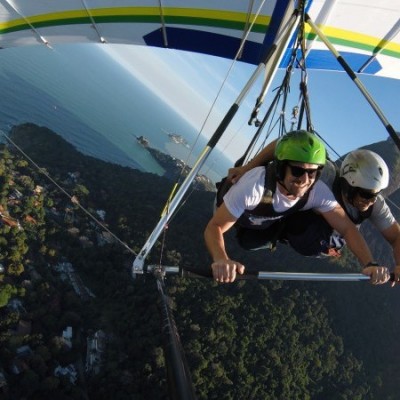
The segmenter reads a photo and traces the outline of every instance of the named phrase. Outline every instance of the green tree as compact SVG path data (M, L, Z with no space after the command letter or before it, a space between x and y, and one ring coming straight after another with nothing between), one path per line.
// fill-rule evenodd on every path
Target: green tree
M89 195L89 191L87 187L81 184L78 184L74 187L73 192L80 200L85 198Z
M3 285L5 286L0 287L0 308L5 306L6 305L7 305L9 300L12 295L17 293L17 288L9 284Z
M16 263L9 264L8 268L7 269L7 273L11 276L19 276L24 272L24 268L23 264L17 261Z

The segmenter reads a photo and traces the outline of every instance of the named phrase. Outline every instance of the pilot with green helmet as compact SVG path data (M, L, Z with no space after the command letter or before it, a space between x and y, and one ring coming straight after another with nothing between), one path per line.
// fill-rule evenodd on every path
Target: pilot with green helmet
M230 259L225 249L224 234L235 225L239 244L248 251L264 248L272 248L277 240L281 239L280 235L283 229L285 219L298 211L314 210L323 216L327 223L345 239L349 248L359 260L362 265L366 265L373 260L370 250L362 236L335 199L333 193L323 182L318 179L326 161L326 150L321 140L313 134L305 131L293 131L282 137L276 145L275 149L274 160L266 166L253 168L246 172L237 183L232 186L223 197L223 202L219 206L205 229L205 242L213 260L211 267L214 279L219 282L233 282L238 274L244 274L244 267L240 262ZM371 276L373 268L373 283L386 283L390 277L388 269L384 267L365 267L363 273Z

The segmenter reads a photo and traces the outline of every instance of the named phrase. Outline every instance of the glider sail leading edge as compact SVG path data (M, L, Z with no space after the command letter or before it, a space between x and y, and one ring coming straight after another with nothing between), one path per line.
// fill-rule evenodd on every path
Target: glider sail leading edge
M120 43L170 48L197 52L229 58L234 58L248 27L252 27L239 60L257 65L261 57L273 41L274 29L270 28L272 13L279 8L286 8L288 1L238 0L193 0L189 2L182 0L154 0L150 1L112 0L60 0L56 1L40 0L0 0L0 48L41 44L49 46L70 42ZM361 73L400 79L400 2L391 0L355 0L350 2L343 0L307 0L306 11L336 48L341 52L353 70ZM341 69L324 45L308 29L308 68L335 70ZM286 66L284 57L280 67ZM289 0L295 7L298 2Z

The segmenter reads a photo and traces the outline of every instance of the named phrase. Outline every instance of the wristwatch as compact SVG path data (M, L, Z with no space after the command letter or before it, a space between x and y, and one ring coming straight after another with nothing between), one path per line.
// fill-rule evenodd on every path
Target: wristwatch
M375 267L379 266L379 262L378 264L376 261L372 261L365 265L365 268L368 267L374 266Z

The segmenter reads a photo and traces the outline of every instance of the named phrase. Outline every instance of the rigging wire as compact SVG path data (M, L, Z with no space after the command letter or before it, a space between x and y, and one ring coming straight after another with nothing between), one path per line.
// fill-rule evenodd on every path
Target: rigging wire
M274 128L279 124L278 130L280 135L284 125L285 115L285 110L286 98L289 88L288 84L290 80L291 73L289 68L286 72L284 79L275 96L263 119L259 124L258 129L250 143L246 151L242 157L238 160L237 165L243 165L244 160L249 160L251 154L268 120L271 118L267 132L264 139L258 149L256 153L260 152L265 145L266 141L270 136ZM273 122L276 114L278 113L278 107L281 100L283 105L275 122Z
M194 142L190 149L190 151L182 167L176 183L175 183L166 203L163 209L163 214L169 214L169 206L174 196L174 193L177 187L183 178L183 174L187 166L194 149L197 144L206 124L208 121L217 101L218 100L225 85L236 63L242 52L248 37L259 15L266 0L263 0L260 4L250 24L249 23L249 18L247 18L244 31L244 34L239 47L228 69L206 116L202 124ZM180 205L171 215L170 219L181 209L193 192L193 188L192 188ZM251 11L249 8L248 16Z
M92 27L95 31L101 43L107 43L107 42L103 36L101 34L98 26L94 18L86 4L85 0L81 0L83 6L91 22L92 26Z
M298 127L297 129L301 129L303 116L305 113L307 121L307 130L311 132L314 130L312 122L310 104L308 94L308 88L307 84L308 80L308 75L306 67L306 52L305 25L304 12L301 17L301 20L298 38L298 44L301 54L300 60L297 60L297 65L301 71L300 92L301 100L301 104L299 112Z
M399 211L400 211L400 207L392 200L391 200L388 195L386 198L385 196L385 201L389 202L389 203Z
M13 4L13 1L9 0L5 0L6 4L7 2L11 8L27 23L34 34L38 37L40 41L48 47L51 48L51 47L47 39L39 33L39 32L33 24L26 16L22 14L18 8Z
M248 30L249 25L250 17L251 16L254 4L254 0L250 0L249 2L248 9L247 11L245 24L242 37L240 46L239 47L241 50L238 52L237 57L239 60L242 56L243 48L242 44L247 38L246 33Z
M258 114L266 96L273 78L278 68L284 54L282 47L278 58L275 58L273 62L269 59L265 64L265 75L264 80L259 96L257 97L255 105L249 119L248 124L250 125L254 124L257 125L258 119ZM297 8L293 9L294 13L293 13L291 18L295 17L294 20L294 24L291 23L290 19L286 19L282 14L280 17L282 22L284 22L285 28L283 31L287 44L289 42L298 28L299 21L299 15L304 14L304 10L305 4L304 0L300 0L297 5ZM275 43L271 46L277 49L277 43Z
M162 35L163 39L164 47L168 47L168 40L166 28L165 19L163 11L163 7L162 0L158 0L160 13L160 18Z
M79 202L75 196L69 193L55 180L49 175L49 173L42 168L11 139L4 131L0 130L0 134L21 153L23 157L29 161L41 174L45 175L50 182L54 185L64 194L70 199L72 203L78 207L90 218L99 226L107 232L118 242L130 252L136 256L137 255L133 249L132 249L115 234L99 220L88 210L83 206Z

